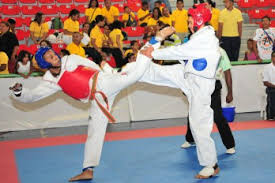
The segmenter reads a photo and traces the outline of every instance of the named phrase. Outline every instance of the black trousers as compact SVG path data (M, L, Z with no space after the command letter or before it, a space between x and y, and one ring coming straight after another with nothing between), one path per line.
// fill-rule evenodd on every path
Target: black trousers
M226 52L231 62L232 61L238 61L240 48L241 41L240 37L221 37L221 46Z
M266 109L267 119L275 119L275 88L268 87L266 88L267 98L267 104Z
M220 81L218 80L217 80L215 85L215 89L212 95L211 96L211 108L213 109L214 113L214 121L216 124L221 137L223 143L227 149L234 147L235 147L235 141L232 133L227 121L224 117L222 113L221 102L221 92L222 86ZM194 140L190 129L189 118L188 119L187 128L186 141L191 142L191 143L195 141Z

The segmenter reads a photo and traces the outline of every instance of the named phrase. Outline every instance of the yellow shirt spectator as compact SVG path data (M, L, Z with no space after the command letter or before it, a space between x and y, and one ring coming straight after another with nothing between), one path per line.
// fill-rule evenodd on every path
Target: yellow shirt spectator
M163 22L165 24L173 25L172 24L172 17L171 16L167 17L165 16L163 16L158 19Z
M242 16L241 11L233 7L234 8L230 11L225 8L220 12L219 23L223 23L222 36L225 37L237 37L239 36L238 29L238 22L242 22L243 20Z
M97 7L95 8L89 8L85 10L85 16L89 17L88 18L88 22L91 23L94 19L95 21L96 16L98 15L102 15L102 11L101 8Z
M188 18L188 14L187 10L183 9L181 10L177 9L173 11L172 16L172 20L174 23L174 28L175 28L177 33L187 33L188 31L188 24L187 22Z
M128 13L124 13L122 17L122 21L128 21L129 17L129 14ZM130 13L131 15L131 21L135 21L134 20L132 17L135 17L135 14L132 12Z
M218 32L218 24L220 12L220 10L215 8L212 8L212 16L210 21L210 25L212 25L212 26L216 32L217 30Z
M70 53L71 54L79 55L80 56L86 58L85 52L84 48L80 45L77 45L73 42L69 44L66 48L66 51L67 49Z
M144 11L142 8L140 8L137 13L138 19L139 19L143 17L149 13L149 10ZM150 18L150 16L148 16L142 21L139 20L139 25L143 23L148 23L148 22Z
M114 22L114 18L115 16L119 16L119 12L118 8L114 7L116 6L111 6L109 10L107 10L105 6L102 10L102 14L106 19L108 24L110 24Z
M115 48L119 48L119 47L116 40L117 35L120 35L120 44L122 48L123 44L123 38L124 38L121 30L119 29L114 29L109 35L110 38L113 44L112 47Z
M153 26L157 25L158 20L153 19L155 18L150 18L147 24L149 26Z
M124 56L125 58L129 53L133 53L133 50L131 49L129 49L125 51Z
M104 35L101 31L99 27L96 25L92 30L90 34L91 41L93 39L97 40L95 42L95 43L97 47L102 48L103 41L104 39ZM91 46L92 46L91 42L90 45Z
M64 29L65 29L70 32L79 32L79 23L78 21L74 21L70 18L69 18L65 20L64 25Z
M6 53L4 52L0 52L0 67L2 64L6 64L6 66L5 70L1 71L0 70L0 74L9 74L8 67L8 61L9 59Z
M36 22L32 22L30 25L30 31L34 33L34 37L38 38L42 38L45 33L48 33L49 29L48 25L47 23L43 23L40 25Z

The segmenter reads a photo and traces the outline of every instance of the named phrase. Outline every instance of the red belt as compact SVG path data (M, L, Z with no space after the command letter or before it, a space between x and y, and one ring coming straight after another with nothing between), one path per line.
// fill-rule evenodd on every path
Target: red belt
M109 120L109 121L113 123L115 122L115 118L110 114L109 110L108 99L104 93L100 91L96 91L96 88L97 80L99 72L97 73L93 76L93 81L91 93L90 99L93 100L95 100L97 104L100 108L101 110L104 114ZM101 95L103 98L107 106L107 109L101 104L95 96L96 93L102 94Z

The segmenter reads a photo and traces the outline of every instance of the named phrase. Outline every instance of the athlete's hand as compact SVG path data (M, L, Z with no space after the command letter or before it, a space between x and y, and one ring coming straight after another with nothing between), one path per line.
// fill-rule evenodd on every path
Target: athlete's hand
M140 53L150 58L154 58L152 57L152 53L154 50L155 49L151 46L147 47L143 48L145 49L140 50Z
M226 103L231 103L233 101L233 97L232 93L228 93L226 97Z
M167 37L174 33L175 31L174 27L170 26L171 27L167 27L158 32L157 31L156 37L159 37L163 40Z

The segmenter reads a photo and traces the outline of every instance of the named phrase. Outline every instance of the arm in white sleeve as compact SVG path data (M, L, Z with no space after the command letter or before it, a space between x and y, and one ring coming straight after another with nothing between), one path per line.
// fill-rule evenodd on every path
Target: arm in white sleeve
M99 70L101 70L101 68L94 62L86 58L82 57L78 55L71 55L69 56L73 58L70 58L74 60L77 62L77 65L80 65L93 68Z
M150 63L150 65L142 77L139 81L140 82L144 82L156 85L162 86L166 86L174 88L181 88L183 84L184 74L183 66L180 64L173 65L169 66L162 66L154 63Z
M21 102L28 103L34 102L40 100L49 96L61 90L61 88L57 85L53 83L47 81L43 81L40 85L38 85L35 89L31 90L27 88L23 88L20 96L15 96L13 92L13 94L12 97L17 100Z
M117 70L113 68L107 63L105 63L102 69L103 72L112 74L117 73Z

